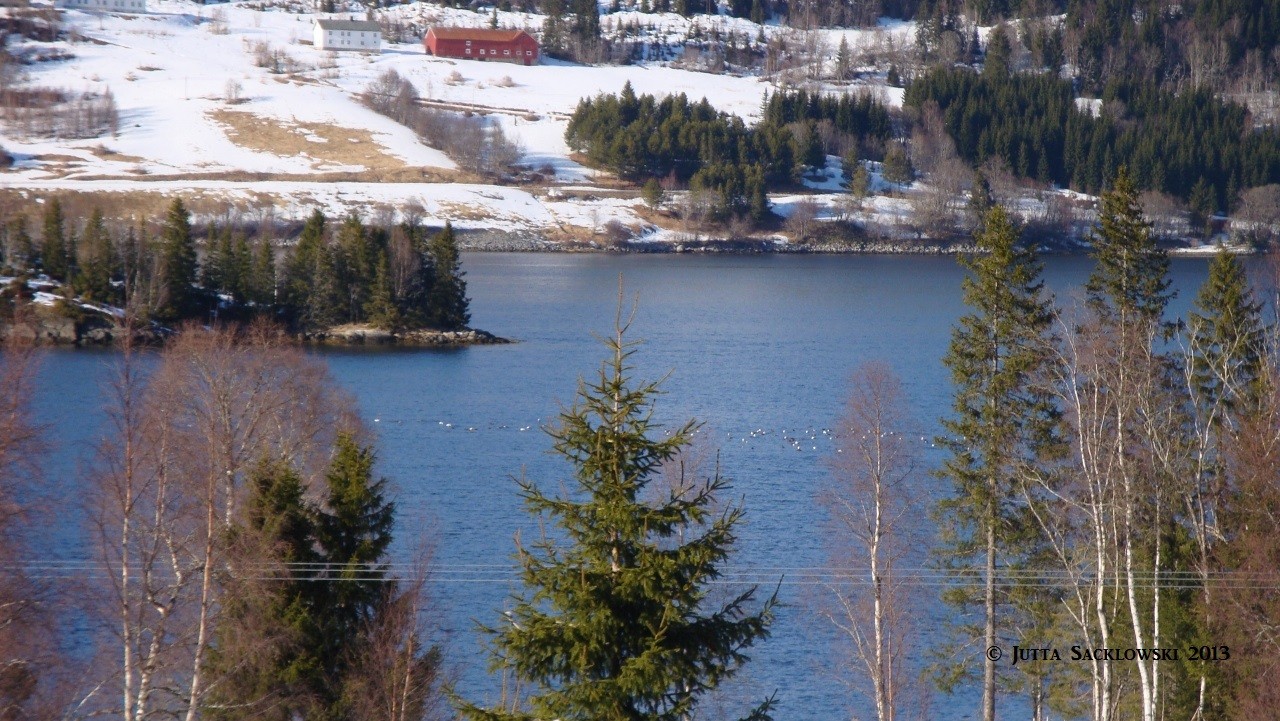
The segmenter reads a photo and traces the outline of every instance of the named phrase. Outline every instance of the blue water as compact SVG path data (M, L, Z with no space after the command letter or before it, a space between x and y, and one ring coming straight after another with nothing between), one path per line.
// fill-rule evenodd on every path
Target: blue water
M403 556L426 540L442 568L497 564L474 575L487 582L439 582L434 588L447 645L463 693L484 699L495 690L473 621L493 622L513 586L503 566L510 564L517 529L527 541L539 532L521 507L513 478L522 475L553 491L571 480L540 428L573 402L578 377L595 373L606 351L595 337L613 329L621 273L628 305L637 302L630 338L645 340L633 358L637 379L665 378L656 414L670 425L692 417L704 422L700 444L719 453L722 473L734 481L729 500L743 503L748 514L733 566L771 587L781 578L803 579L803 569L828 566L823 507L817 500L834 448L821 429L833 427L841 413L849 375L865 360L886 360L901 377L912 417L908 431L921 452L920 488L933 496L945 492L925 471L939 459L930 442L950 404L950 380L940 362L961 305L960 270L952 258L906 257L470 254L464 256L475 327L520 340L518 344L449 351L320 351L377 435L381 471L398 487L398 550ZM828 632L808 603L822 588L788 582L773 638L756 648L744 677L722 700L726 716L777 689L780 719L832 718L843 713L849 693L828 673L833 665ZM67 454L51 467L50 494L72 499L89 448L101 432L101 390L112 356L103 352L57 351L46 360L37 410ZM1050 258L1045 279L1067 306L1091 268L1086 258ZM1174 261L1175 313L1184 310L1205 274L1204 260ZM70 511L49 542L63 555L83 554L88 534ZM921 646L934 642L939 608L929 588L918 599L925 625L911 637ZM976 705L967 695L935 706L940 718L965 718Z

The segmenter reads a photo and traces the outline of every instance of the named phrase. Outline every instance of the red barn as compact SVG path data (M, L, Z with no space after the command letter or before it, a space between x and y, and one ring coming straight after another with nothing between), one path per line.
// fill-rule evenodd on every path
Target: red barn
M520 63L528 66L538 62L539 48L537 40L528 33L522 30L482 29L443 27L431 27L422 41L427 53L441 57Z

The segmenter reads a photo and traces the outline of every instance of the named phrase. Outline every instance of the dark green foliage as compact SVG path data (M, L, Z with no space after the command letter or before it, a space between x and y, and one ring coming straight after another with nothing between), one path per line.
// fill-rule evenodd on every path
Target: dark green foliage
M448 329L465 328L469 322L469 301L466 295L466 285L461 268L456 241L451 223L447 221L445 227L430 240L429 254L434 276L429 296L431 324L437 328Z
M1197 403L1212 414L1211 419L1215 424L1232 423L1241 415L1251 413L1261 398L1265 349L1264 329L1261 317L1262 304L1255 299L1241 263L1232 253L1219 252L1209 266L1209 273L1196 298L1187 323L1192 353L1192 381Z
M1087 299L1090 308L1104 321L1125 328L1136 328L1143 324L1160 323L1169 298L1168 259L1166 253L1156 245L1150 223L1144 218L1137 199L1137 191L1123 167L1115 178L1113 187L1102 195L1098 225L1090 236L1096 265L1086 283Z
M981 170L975 172L967 208L975 221L975 226L980 226L993 206L994 202L989 182Z
M891 143L885 153L882 165L882 176L886 181L902 184L913 182L914 177L914 171L908 155L904 147L899 143Z
M248 286L247 300L259 307L268 307L276 302L276 271L275 254L270 239L262 238L257 243L253 250L253 257Z
M865 145L869 140L883 141L891 137L892 123L888 108L867 94L853 93L828 94L798 90L793 92L779 91L770 96L764 108L764 123L782 126L792 122L829 120L835 130L861 145Z
M317 592L323 611L318 618L319 627L318 648L323 670L329 681L329 692L336 702L338 682L346 671L349 652L359 640L361 630L373 620L383 595L382 580L387 572L384 557L392 539L394 504L386 499L386 480L373 477L374 454L371 447L359 445L350 434L342 433L336 442L334 456L326 476L326 501L316 517L316 539L321 561L327 564L328 581Z
M379 254L379 259L370 293L364 311L369 323L375 327L390 330L398 330L404 323L395 304L391 286L389 266L386 253Z
M4 267L14 271L30 270L34 268L37 252L29 230L27 216L21 213L10 219L0 227L0 233L3 233L3 243L5 250Z
M417 620L421 589L414 584L402 591L398 582L386 578L386 559L394 517L394 504L386 500L386 481L373 477L374 453L347 433L339 433L318 506L308 502L301 478L286 462L263 462L249 475L249 496L242 521L233 527L227 540L230 573L223 583L227 591L217 627L211 662L212 685L206 712L213 719L243 719L341 721L352 717L369 718L372 713L353 714L353 706L377 710L393 685L401 711L424 708L439 676L440 652L423 641Z
M469 323L469 305L456 242L451 224L428 242L421 227L407 224L388 230L366 227L356 215L345 219L334 238L329 239L324 216L318 210L309 218L295 247L285 263L282 306L299 328L306 330L321 329L341 324L371 324L384 329L399 330L430 326L443 329L462 329ZM269 296L270 248L258 250L259 295Z
M55 197L48 201L43 217L41 241L41 268L46 275L57 280L65 281L70 279L71 262L68 256L68 243L60 200Z
M994 29L988 37L988 44L984 58L983 71L984 76L1000 79L1008 77L1012 69L1012 44L1005 28L1001 26Z
M1051 361L1052 300L1044 290L1041 264L1032 250L1019 244L1016 231L1003 208L996 206L987 213L976 241L984 255L962 257L961 262L969 272L962 284L967 313L954 330L945 362L955 386L953 416L942 421L948 434L940 440L950 453L938 475L952 482L953 495L938 504L938 516L943 525L943 565L971 573L975 582L946 594L946 600L964 609L978 605L982 626L960 628L961 641L984 649L1000 642L1014 624L1004 622L1014 601L1008 588L993 583L997 568L1026 567L1032 562L1036 538L1022 484L1028 473L1061 451L1057 430L1060 415L1047 388L1039 382ZM996 664L988 658L984 663L984 703L994 709ZM950 688L964 668L949 668L942 676L944 688Z
M854 168L850 177L849 188L849 193L861 201L870 195L870 177L863 163L858 162Z
M317 604L317 584L309 579L311 567L290 564L315 564L321 560L315 549L315 510L305 501L302 481L292 468L281 462L261 462L248 476L249 495L244 522L234 527L227 544L233 559L232 568L244 568L240 573L234 572L223 582L228 591L218 622L211 660L212 683L207 712L212 719L262 719L272 721L289 721L300 716L305 718L318 711L325 683L323 664L317 647L324 608Z
M600 23L598 2L594 0L571 0L573 16L572 33L573 37L583 44L588 45L594 45L599 41L600 33Z
M1105 108L1124 109L1123 118L1105 112L1098 117L1076 107L1071 82L1049 75L974 73L965 69L934 69L911 83L903 103L920 108L926 101L936 101L943 116L943 124L963 159L976 166L993 157L1003 159L1016 174L1090 193L1099 193L1121 165L1128 165L1137 188L1158 190L1183 199L1191 198L1198 183L1204 185L1197 196L1202 216L1225 207L1233 192L1280 181L1280 130L1251 128L1245 107L1219 99L1207 90L1170 93L1153 84L1109 83L1101 97Z
M629 361L635 345L624 340L625 328L620 322L616 335L606 341L610 356L603 364L597 380L581 386L577 402L550 432L556 452L574 467L573 493L566 497L550 497L529 481L519 483L528 510L559 530L518 553L526 590L498 626L486 629L493 642L493 668L513 675L528 691L525 708L510 710L460 703L461 714L467 719L597 721L679 720L695 717L699 702L747 661L746 649L768 636L775 600L752 612L753 588L720 605L709 603L708 593L736 541L742 508L715 509L715 498L729 487L718 473L701 482L682 479L677 488L650 489L662 465L674 462L697 428L691 421L664 435L652 420L656 383L632 384ZM747 718L765 719L773 702L770 698Z
M664 191L656 178L650 178L644 185L641 192L643 200L650 208L655 209L661 206L664 199Z
M86 300L102 303L118 303L120 295L111 283L116 265L114 247L101 210L95 207L85 226L79 246L80 257L79 270L74 285L77 293Z
M160 240L161 265L164 282L164 292L163 301L156 314L158 318L171 321L187 317L198 312L198 296L194 286L197 279L197 254L190 223L190 215L180 198L175 198L171 203L162 226Z
M717 112L705 99L693 104L682 93L659 100L649 95L636 96L628 82L619 95L603 95L580 102L565 133L567 142L594 162L631 179L665 177L671 174L684 181L699 176L699 186L717 191L722 195L721 214L741 214L743 206L734 199L746 196L746 206L758 208L762 205L757 196L773 184L792 183L801 164L825 166L825 153L815 123L827 121L840 136L852 142L881 141L889 136L891 126L886 108L867 96L809 94L804 91L774 94L764 105L764 120L756 128L747 128L740 118ZM803 146L786 126L803 122L808 129ZM759 167L765 187L757 192L752 166Z
M1082 86L1097 92L1114 79L1134 84L1165 85L1169 89L1187 82L1187 77L1175 81L1171 76L1205 60L1197 55L1205 45L1212 44L1218 57L1212 61L1223 78L1234 78L1247 71L1275 74L1274 50L1280 37L1280 3L1275 0L1194 0L1178 5L1175 12L1168 7L1129 0L1071 0L1067 4L1066 30L1081 40L1075 61ZM1200 76L1189 80L1200 83L1210 78Z

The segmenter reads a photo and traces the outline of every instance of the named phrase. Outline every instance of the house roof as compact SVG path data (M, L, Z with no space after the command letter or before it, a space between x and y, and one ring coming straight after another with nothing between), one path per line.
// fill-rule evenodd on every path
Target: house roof
M333 19L317 19L316 22L322 29L329 30L372 32L381 32L381 28L377 22L368 21Z
M513 42L522 35L529 35L524 30L502 29L485 29L454 27L431 27L428 32L441 40L475 40L495 42Z

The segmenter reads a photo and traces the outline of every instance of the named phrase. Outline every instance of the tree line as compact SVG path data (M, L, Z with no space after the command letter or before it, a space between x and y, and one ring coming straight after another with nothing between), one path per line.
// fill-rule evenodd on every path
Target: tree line
M1127 166L1138 188L1157 190L1188 201L1202 217L1229 209L1243 190L1280 181L1280 133L1272 129L1252 130L1245 107L1220 99L1207 89L1174 94L1152 85L1108 83L1098 116L1076 105L1071 82L1046 75L1008 74L937 68L910 83L903 102L914 109L936 102L945 128L963 158L977 167L992 157L1004 162L1015 175L1096 194L1121 166Z
M749 129L740 118L717 110L704 98L694 104L683 93L659 99L647 94L637 96L628 81L620 93L581 99L566 129L566 143L594 163L632 180L669 178L672 182L686 182L695 190L707 190L719 196L716 213L722 220L742 215L758 223L768 214L767 189L795 182L804 166L825 168L827 143L842 143L855 148L872 144L880 148L891 132L886 108L870 97L825 97L819 94L778 92L765 102L765 120ZM832 138L823 138L822 125L829 129Z
M455 237L451 224L431 234L411 212L404 222L384 227L367 225L358 215L350 215L335 227L318 209L308 218L296 243L284 248L266 233L254 238L232 224L208 223L201 238L182 199L175 197L161 221L109 222L97 207L84 219L66 216L61 201L53 196L39 213L39 231L33 232L27 212L13 212L0 226L0 267L18 279L6 294L27 295L26 281L38 273L62 285L65 312L77 313L74 301L125 308L135 317L171 324L212 315L228 319L271 318L303 333L353 322L390 330L425 328L464 329L469 321L468 300Z

